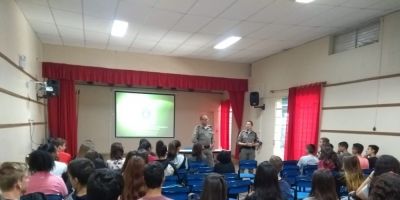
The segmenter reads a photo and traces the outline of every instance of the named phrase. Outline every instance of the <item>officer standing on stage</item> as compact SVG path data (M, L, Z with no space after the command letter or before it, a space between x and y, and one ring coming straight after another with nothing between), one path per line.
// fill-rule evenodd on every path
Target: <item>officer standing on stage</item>
M214 166L214 162L212 153L213 143L213 133L212 126L208 124L208 116L206 115L201 115L200 118L200 124L195 126L192 140L193 144L199 143L203 145L203 152L207 159L208 164L211 168L212 167Z
M252 130L253 125L253 121L247 121L245 125L246 129L241 131L238 137L238 144L240 149L239 160L254 160L255 158L255 152L256 148L260 145L260 142L258 138L257 133Z

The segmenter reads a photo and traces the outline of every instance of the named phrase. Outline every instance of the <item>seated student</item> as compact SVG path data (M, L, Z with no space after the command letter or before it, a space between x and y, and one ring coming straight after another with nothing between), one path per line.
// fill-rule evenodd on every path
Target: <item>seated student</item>
M352 156L352 154L348 152L348 143L344 141L338 143L338 153L337 151L339 161L341 166L342 166L343 161L343 157L348 156Z
M170 162L174 164L176 169L187 169L187 162L186 158L183 154L179 154L180 142L176 140L174 140L168 144L168 151L167 158L168 158Z
M102 155L99 153L93 150L89 150L84 156L84 158L86 158L90 160L94 163L96 169L107 168L107 166L104 160Z
M211 173L205 178L203 187L203 191L201 194L200 200L224 200L228 199L227 196L227 184L223 176L219 174L213 173Z
M205 155L203 153L203 146L199 143L195 143L192 148L192 157L188 158L188 161L191 162L200 162L206 164L207 164L207 159Z
M95 146L93 142L94 141L89 140L85 140L80 146L78 152L77 157L85 157L86 153L90 151L96 151Z
M162 195L161 191L161 187L164 180L164 170L162 165L158 162L154 162L146 165L144 171L144 177L145 183L147 188L146 195L139 199L140 200L172 200Z
M128 152L125 158L125 161L130 160L133 156L137 156L142 158L145 162L147 165L148 155L147 151L143 150L142 148L141 150L137 151L136 150ZM124 163L121 170L122 174L124 172L127 166L128 162L124 162Z
M388 172L392 172L398 174L400 174L400 164L398 160L394 157L390 155L383 155L378 158L376 163L374 172L371 173L360 186L357 190L356 193L357 197L363 200L368 200L370 184L374 182L381 174Z
M47 144L43 144L38 147L38 151L39 150L45 151L49 153L53 156L54 162L54 167L51 171L51 173L60 177L62 177L63 174L67 172L67 166L65 163L57 161L56 159L57 157L57 151L54 145L53 145L49 143Z
M0 167L0 188L1 192L0 195L0 199L9 200L19 200L21 196L25 193L27 182L28 177L27 168L25 164L21 163L9 162L4 162Z
M231 155L230 151L221 151L217 156L217 162L214 167L214 172L221 174L231 173L235 173L235 168L232 162Z
M321 153L319 159L318 165L318 169L339 170L340 168L340 166L339 161L337 155L333 150L333 146L330 144L326 144L328 145L323 145L321 148Z
M103 169L98 169L93 173L89 176L87 187L87 200L117 200L121 194L123 186L123 179L121 174L117 171L106 168L101 168Z
M156 144L156 153L158 157L158 160L155 161L159 163L163 166L165 176L170 176L175 174L175 169L173 165L167 158L167 148L163 141L159 140Z
M336 186L335 179L330 170L324 169L320 169L316 171L315 171L312 178L312 186L311 191L309 197L308 197L303 200L338 200L338 197L336 191Z
M277 173L278 175L278 172L274 166L270 163L268 161L264 161L258 165L254 181L254 191L248 195L245 199L246 200L281 200L284 198L280 195L282 194L280 188Z
M109 169L116 170L120 170L122 167L125 161L125 158L123 157L124 151L124 149L121 143L119 142L115 142L111 145L110 156L110 160L107 160L107 166Z
M367 158L369 162L369 167L370 169L374 169L375 168L375 164L377 159L377 156L376 156L379 150L379 147L376 145L369 145L367 149Z
M57 151L57 155L58 161L62 162L66 164L68 164L71 160L71 155L69 153L65 152L66 148L66 143L65 139L60 138L56 138L56 139L51 140L51 142L55 147Z
M280 173L283 169L283 163L282 159L278 156L271 156L270 160L269 161L275 168L277 171L278 180L281 192L281 195L284 200L293 198L292 194L291 193L291 188L289 184L284 180L280 177Z
M363 173L360 166L358 158L355 156L345 156L343 159L343 163L344 175L347 189L349 192L357 190L359 186L363 183L364 179Z
M28 163L31 174L28 179L26 191L27 194L31 193L40 192L46 195L55 194L66 196L68 193L66 186L62 178L58 176L51 174L50 172L54 166L54 159L52 155L45 151L37 150L32 152L29 156Z
M69 179L73 188L74 188L74 193L70 194L70 198L73 200L86 200L87 198L87 185L89 177L95 170L95 167L93 163L89 159L85 158L77 158L69 163L68 167L68 171Z
M142 197L146 194L146 188L144 180L144 170L145 162L143 158L139 156L135 155L134 155L128 160L126 160L127 164L127 165L123 173L123 177L124 183L122 194L120 199L123 200L136 200Z
M400 175L391 172L387 172L379 176L371 186L369 197L369 199L376 200L399 200L400 198Z
M329 139L325 137L321 137L319 141L319 145L320 151L316 154L318 154L319 157L322 149L322 146L327 145L331 144L330 143L330 140Z
M157 158L156 156L152 151L152 147L150 142L146 139L141 139L139 145L138 151L143 150L147 151L148 155L148 161L147 159L146 163L149 163L154 161L158 159Z
M362 153L364 149L364 146L362 144L358 143L354 143L352 149L352 151L353 155L357 156L359 160L361 168L362 169L369 169L369 162L367 158L362 157Z
M301 172L303 171L303 167L309 165L317 165L319 161L317 156L316 158L315 154L316 148L314 144L308 144L306 147L306 151L307 155L301 157L299 160L297 165L299 166Z

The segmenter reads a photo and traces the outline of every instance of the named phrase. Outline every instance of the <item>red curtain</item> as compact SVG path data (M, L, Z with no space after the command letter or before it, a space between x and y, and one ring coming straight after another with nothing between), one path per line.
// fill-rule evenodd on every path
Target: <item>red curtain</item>
M317 84L305 85L307 86L294 87L289 89L288 106L288 118L286 134L285 151L285 160L298 160L303 154L305 148L307 144L317 144L318 140L320 119L321 101L322 83L315 83Z
M61 80L60 87L60 96L49 99L48 107L49 125L51 136L62 137L66 139L68 143L68 149L74 155L77 148L77 119L75 107L76 102L74 90L74 81L83 81L106 84L112 84L134 86L159 87L168 88L204 90L212 90L229 91L230 101L232 104L232 110L239 128L242 120L244 99L244 94L248 89L248 79L238 79L218 77L211 77L186 75L163 73L139 71L105 68L64 64L60 63L43 62L42 68L43 77L50 79Z
M248 91L248 79L240 79L217 77L212 77L198 76L175 74L150 72L129 70L113 69L97 67L93 67L54 63L45 62L43 65L43 77L59 80L62 79L80 81L87 81L96 83L115 84L134 86L162 87L167 88L188 89L207 90L234 91Z
M243 91L229 91L229 95L231 103L232 109L233 114L240 133L243 118L244 102L244 98L245 92ZM236 144L235 154L235 158L238 158L239 156L239 149Z
M77 146L77 124L76 101L75 86L73 80L64 80L59 80L60 85L59 89L60 91L60 95L55 97L50 97L48 100L48 120L50 136L53 137L59 137L64 138L67 142L67 152L74 156L76 154Z
M230 149L229 132L229 124L230 106L230 101L228 100L224 100L226 101L222 101L220 107L220 140L221 148L226 150Z

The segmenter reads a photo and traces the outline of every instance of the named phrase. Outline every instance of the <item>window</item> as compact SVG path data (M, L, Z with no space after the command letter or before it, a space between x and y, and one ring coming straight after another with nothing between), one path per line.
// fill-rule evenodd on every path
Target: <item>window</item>
M287 120L287 115L288 101L287 97L283 97L285 98L278 99L275 103L275 126L274 131L273 150L273 154L278 156L282 158L283 160L284 156L284 149L286 132Z
M342 52L348 50L361 47L370 44L375 43L379 41L380 21L374 21L365 25L350 31L349 31L333 36L332 47L332 52L333 54Z

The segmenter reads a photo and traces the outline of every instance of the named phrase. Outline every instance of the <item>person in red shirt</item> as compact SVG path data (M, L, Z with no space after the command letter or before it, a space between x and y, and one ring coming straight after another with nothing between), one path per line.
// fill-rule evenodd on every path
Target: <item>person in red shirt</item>
M53 140L52 143L56 148L57 150L57 155L58 161L62 162L66 164L68 164L71 160L71 155L69 153L65 152L66 148L66 143L65 139L61 138L57 138Z
M362 153L364 149L364 146L362 144L358 143L354 143L352 149L352 151L353 155L357 156L359 160L361 168L362 169L369 169L369 163L368 159L362 156Z

